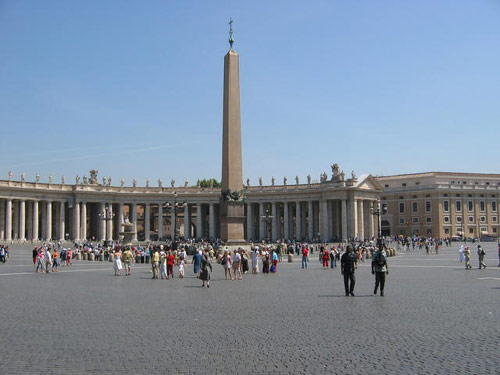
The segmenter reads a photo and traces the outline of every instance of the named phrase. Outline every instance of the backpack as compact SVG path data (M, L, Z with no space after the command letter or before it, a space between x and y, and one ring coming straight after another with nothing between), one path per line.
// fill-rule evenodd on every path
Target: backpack
M385 265L385 260L383 254L380 252L378 252L376 262L377 266L382 267Z
M227 257L224 256L221 260L220 264L223 265L225 265L227 262Z

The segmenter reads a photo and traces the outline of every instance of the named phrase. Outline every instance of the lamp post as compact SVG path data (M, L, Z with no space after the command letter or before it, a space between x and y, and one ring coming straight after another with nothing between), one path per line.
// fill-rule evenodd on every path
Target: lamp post
M166 202L166 212L169 213L173 214L173 235L172 242L176 242L175 241L177 234L177 229L176 225L177 219L177 210L185 207L187 203L185 201L181 202L178 202L178 196L177 192L174 192L174 201L173 203L169 202Z
M260 216L261 220L266 222L266 239L269 238L267 234L268 234L268 229L269 225L272 221L274 219L274 215L271 214L268 207L265 210L265 214Z
M111 233L108 233L108 222L112 220L115 216L115 213L111 212L111 210L109 204L110 203L106 203L104 207L104 213L99 213L98 216L104 221L105 225L105 235L104 246L106 247L108 244L108 238L111 236L107 236Z
M370 209L370 213L375 216L377 217L378 231L378 236L379 240L382 237L381 232L381 216L387 213L387 207L385 206L381 206L380 201L377 201L377 208L376 208L372 206Z

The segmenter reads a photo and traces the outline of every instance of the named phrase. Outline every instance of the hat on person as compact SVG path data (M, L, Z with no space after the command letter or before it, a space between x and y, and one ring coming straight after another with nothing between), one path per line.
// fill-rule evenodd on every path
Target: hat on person
M351 246L350 244L346 246L346 250L348 251L352 251L353 249L352 244Z

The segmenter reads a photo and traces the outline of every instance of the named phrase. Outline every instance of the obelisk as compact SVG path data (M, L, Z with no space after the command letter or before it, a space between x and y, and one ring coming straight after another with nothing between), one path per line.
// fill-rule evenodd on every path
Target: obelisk
M234 38L233 40L232 20L230 20L229 42L230 48L224 59L224 82L223 105L223 137L222 160L222 177L220 223L220 232L222 241L228 246L234 246L245 245L244 234L244 221L245 223L243 196L241 133L240 104L239 69L239 56L233 49Z

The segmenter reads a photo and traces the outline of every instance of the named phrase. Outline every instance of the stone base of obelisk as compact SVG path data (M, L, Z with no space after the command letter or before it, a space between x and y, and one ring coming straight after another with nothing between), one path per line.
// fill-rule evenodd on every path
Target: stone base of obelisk
M244 203L239 201L228 201L226 202L222 202L220 206L220 229L221 239L224 243L224 249L226 246L230 250L241 248L246 250L250 250L250 245L244 238L244 228L245 222L244 207Z

